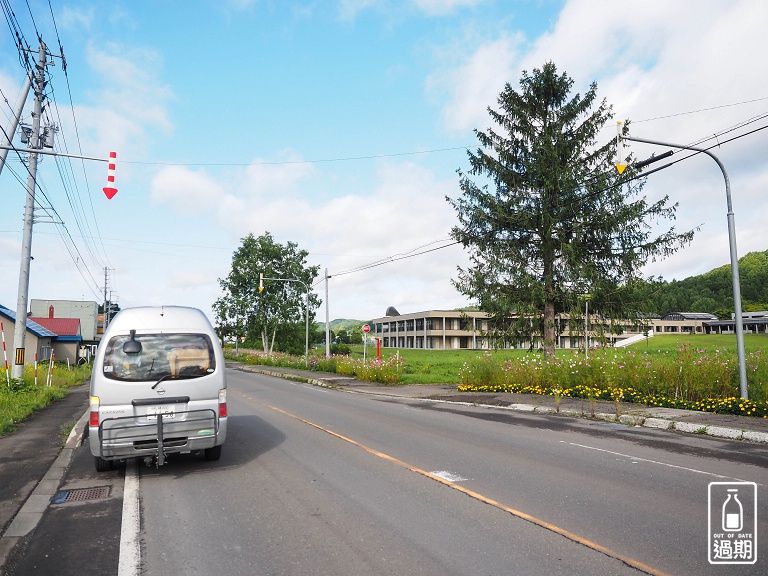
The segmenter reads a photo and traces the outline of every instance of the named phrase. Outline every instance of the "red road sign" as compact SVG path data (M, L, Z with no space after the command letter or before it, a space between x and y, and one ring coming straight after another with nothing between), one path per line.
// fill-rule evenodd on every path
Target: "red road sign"
M369 333L371 329L369 324L363 324L362 329L363 332L367 334L368 333Z

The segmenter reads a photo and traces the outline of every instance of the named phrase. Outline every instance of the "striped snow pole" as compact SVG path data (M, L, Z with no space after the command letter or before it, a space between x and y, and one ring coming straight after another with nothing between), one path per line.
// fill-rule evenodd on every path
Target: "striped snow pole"
M38 384L38 355L39 354L35 353L34 360L34 381L36 388Z
M4 333L4 326L2 322L0 322L0 333L2 333L2 343L4 360L5 372L6 376L7 386L10 387L10 378L9 367L7 357L6 345Z
M116 152L110 152L108 168L108 179L107 186L103 188L103 190L108 199L111 199L116 195L118 191L115 185Z
M46 386L50 386L52 382L52 373L54 369L55 358L55 354L52 353L50 358L49 360L48 371L46 381Z

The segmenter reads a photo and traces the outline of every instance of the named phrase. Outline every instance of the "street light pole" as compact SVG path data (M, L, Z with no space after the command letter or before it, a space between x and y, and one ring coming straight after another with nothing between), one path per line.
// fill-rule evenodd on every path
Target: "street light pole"
M585 362L588 362L589 336L589 308L588 304L592 296L591 292L583 294L585 305L584 333L585 360Z
M2 171L7 157L8 151L12 149L11 144L13 134L16 132L29 91L31 87L33 76L32 72L28 72L25 82L18 99L15 111L9 126L0 139L4 143L0 150L0 174Z
M325 331L326 353L325 355L327 359L330 358L330 334L329 307L328 282L329 277L327 267L325 270L325 313L326 317L325 322Z
M263 291L263 281L265 280L287 282L296 282L301 284L305 287L306 293L305 316L305 366L308 367L308 328L309 324L308 320L309 306L309 286L303 281L296 279L272 278L264 277L262 272L260 274L260 281L259 292Z
M743 325L738 261L735 232L734 215L732 206L730 185L729 178L724 166L717 156L705 149L693 146L683 145L619 135L619 140L625 140L670 147L691 150L707 154L717 163L722 172L725 181L727 205L727 214L730 254L735 315L735 325L739 371L740 392L741 398L748 399L748 391L744 344Z

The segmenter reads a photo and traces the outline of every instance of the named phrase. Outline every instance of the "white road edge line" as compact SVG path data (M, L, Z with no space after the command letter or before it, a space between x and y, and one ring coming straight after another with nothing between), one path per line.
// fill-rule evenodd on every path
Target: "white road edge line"
M746 481L738 478L727 476L696 469L681 466L630 455L595 447L570 442L566 443L570 445L591 450L602 452L630 459L630 460L655 464L668 467L687 471L700 474L712 476L718 478L746 482ZM560 442L565 443L566 442L561 440Z
M118 576L138 576L139 572L141 556L139 534L140 529L139 502L139 481L137 465L135 459L129 459L126 464L123 500L122 521L118 572Z

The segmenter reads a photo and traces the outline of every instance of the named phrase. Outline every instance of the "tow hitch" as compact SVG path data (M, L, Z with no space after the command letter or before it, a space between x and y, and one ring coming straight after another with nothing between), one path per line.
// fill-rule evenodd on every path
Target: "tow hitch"
M215 411L210 408L183 412L151 414L137 422L137 416L108 418L102 421L99 427L100 457L109 460L120 458L137 457L143 460L146 466L154 465L158 468L166 463L170 453L181 452L200 451L215 445L219 430Z

